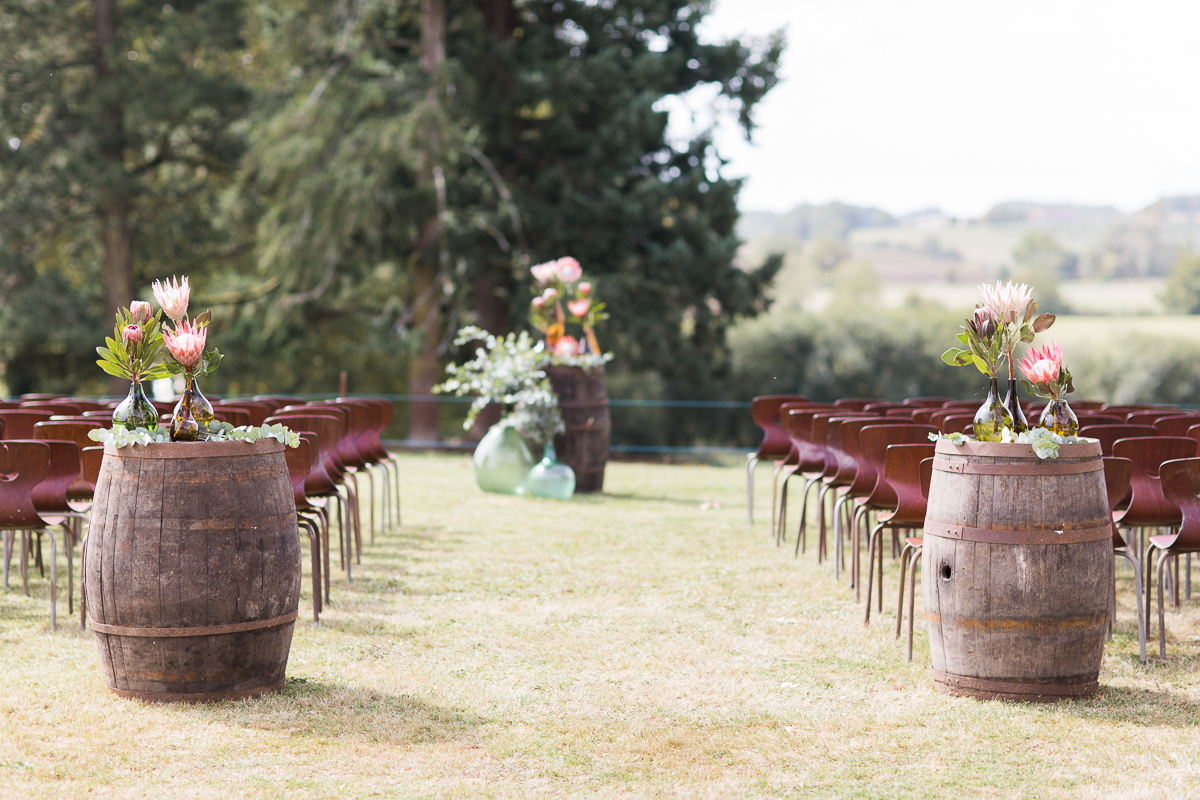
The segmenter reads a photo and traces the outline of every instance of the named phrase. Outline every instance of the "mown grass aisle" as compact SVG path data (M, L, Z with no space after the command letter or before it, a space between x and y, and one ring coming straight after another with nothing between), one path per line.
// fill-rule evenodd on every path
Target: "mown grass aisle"
M1200 795L1200 625L1194 608L1168 613L1169 665L1140 665L1126 571L1117 631L1106 652L1101 698L1043 708L947 698L933 693L922 632L911 666L893 636L896 566L888 564L884 613L866 629L844 579L835 585L831 565L776 549L767 532L767 470L760 470L758 525L746 527L741 468L610 464L606 495L562 503L482 494L474 487L468 458L414 455L403 458L404 527L366 548L351 588L337 574L321 627L298 623L284 692L269 698L210 706L155 706L112 697L103 684L92 638L64 620L51 636L43 580L27 600L16 581L0 600L0 797L112 796L117 797L607 797L1159 797Z

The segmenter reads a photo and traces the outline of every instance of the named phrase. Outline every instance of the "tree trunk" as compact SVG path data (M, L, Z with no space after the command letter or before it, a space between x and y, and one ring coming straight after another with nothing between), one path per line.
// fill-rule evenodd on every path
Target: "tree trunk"
M131 203L122 181L99 187L99 209L102 220L102 238L104 249L104 279L108 312L112 314L119 308L128 306L135 297L133 270L132 234L129 222ZM116 38L117 18L116 0L94 0L95 72L97 91L102 96L115 94L103 92L103 85L112 79L107 60L112 53ZM102 112L100 150L105 157L114 163L114 173L124 178L124 138L122 106L115 100ZM110 393L120 395L125 391L126 381L115 377L110 380Z

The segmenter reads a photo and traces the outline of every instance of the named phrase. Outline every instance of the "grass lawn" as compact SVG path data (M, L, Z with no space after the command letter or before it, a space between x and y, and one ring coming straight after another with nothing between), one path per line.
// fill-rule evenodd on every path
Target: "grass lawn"
M768 533L769 469L759 469L757 524L747 527L741 468L611 464L604 495L557 502L481 494L465 456L404 456L404 525L366 548L352 587L335 578L334 599L318 627L298 622L284 692L267 698L205 706L152 705L116 698L105 690L92 637L64 618L58 634L49 634L45 580L35 579L30 599L14 584L0 598L0 797L532 797L1200 797L1200 616L1193 607L1168 614L1169 664L1139 664L1129 574L1121 570L1120 612L1095 699L1044 707L948 698L933 692L923 632L910 665L892 631L898 566L890 563L884 587L889 608L867 628L845 582L835 583L830 565L776 548Z

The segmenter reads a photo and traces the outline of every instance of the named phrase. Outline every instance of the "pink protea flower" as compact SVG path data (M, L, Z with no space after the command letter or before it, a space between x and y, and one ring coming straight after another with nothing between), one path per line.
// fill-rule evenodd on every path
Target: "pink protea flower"
M152 290L155 298L169 318L178 322L186 316L190 293L188 279L185 275L178 283L173 276L170 281L153 281Z
M142 331L139 325L135 324L129 324L122 329L122 340L127 345L135 345L141 342L143 337Z
M562 257L556 262L557 274L558 279L565 283L570 283L579 280L582 276L582 270L577 260L570 257Z
M536 296L532 301L532 305L536 308L541 309L545 307L546 299L542 296Z
M1032 301L1032 289L1025 284L1014 285L1011 281L1002 286L998 280L994 286L983 284L978 287L984 305L992 310L999 324L1015 323L1021 318L1028 306Z
M555 300L558 296L558 290L552 287L545 290L542 296L545 302L551 302Z
M577 290L580 297L588 297L592 288L592 283L584 281L578 284Z
M590 307L590 300L585 298L577 300L570 301L566 304L571 314L578 318L584 317L587 313Z
M179 322L174 330L165 330L163 334L164 345L175 359L186 371L191 372L198 366L203 355L206 342L207 328L203 326L195 326L185 319Z
M542 285L550 284L556 279L558 271L557 262L553 261L531 267L531 273L536 281Z
M1041 347L1031 347L1019 363L1021 369L1031 383L1053 383L1057 381L1062 367L1063 355L1061 342L1053 341Z
M578 351L578 342L574 337L568 336L562 336L554 348L555 352L560 355L575 355Z
M151 306L148 302L135 300L131 302L129 309L133 319L139 322L143 322L149 320L152 315L152 311Z

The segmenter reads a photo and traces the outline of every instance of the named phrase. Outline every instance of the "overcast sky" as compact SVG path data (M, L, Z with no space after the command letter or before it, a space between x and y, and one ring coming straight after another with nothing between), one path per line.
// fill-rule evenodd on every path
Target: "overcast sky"
M788 29L781 82L757 109L755 143L748 146L730 125L717 138L723 156L733 159L725 174L747 176L740 203L741 209L785 211L800 202L839 200L900 213L936 206L958 216L979 216L998 201L1014 199L1106 205L1133 211L1165 195L1200 194L1200 60L1197 56L1200 2L1153 0L1055 0L988 2L923 0L718 0L702 30L710 39Z

